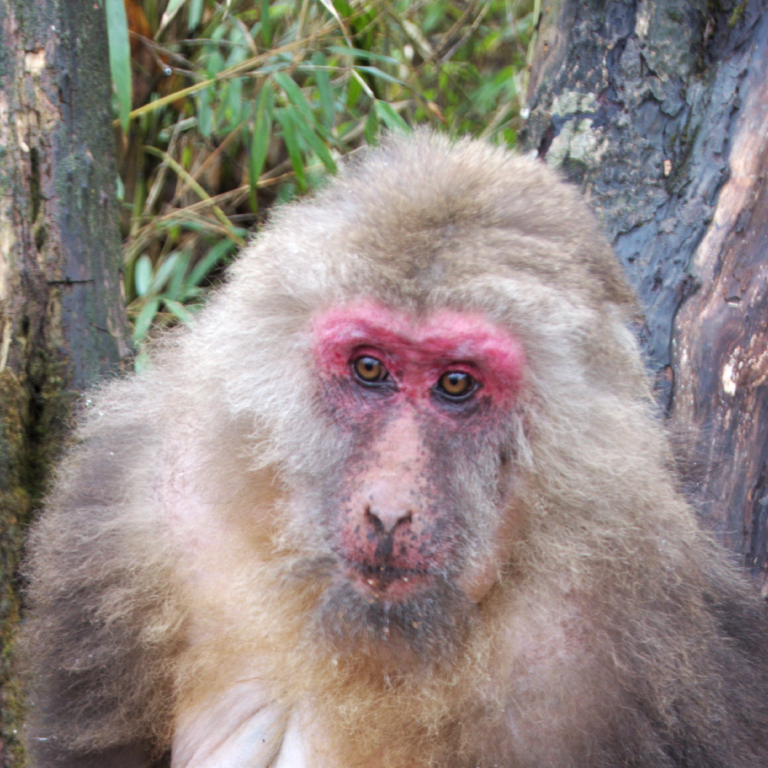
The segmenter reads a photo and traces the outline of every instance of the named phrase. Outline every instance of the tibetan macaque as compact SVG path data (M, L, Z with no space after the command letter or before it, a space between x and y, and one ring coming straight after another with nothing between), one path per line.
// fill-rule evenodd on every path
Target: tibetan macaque
M768 764L768 626L762 604L702 530L681 494L635 340L627 327L637 315L633 295L579 195L539 163L483 144L424 134L391 139L348 164L339 177L311 201L284 207L234 267L230 280L189 327L158 348L147 372L105 386L86 409L76 448L61 469L46 512L31 534L28 566L30 612L24 641L31 678L28 740L33 766L234 768L765 768Z

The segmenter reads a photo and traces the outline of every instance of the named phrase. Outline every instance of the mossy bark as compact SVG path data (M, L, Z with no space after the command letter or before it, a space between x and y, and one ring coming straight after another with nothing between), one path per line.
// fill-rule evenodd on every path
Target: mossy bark
M768 171L768 17L765 0L557 0L545 7L539 26L529 94L530 116L522 138L525 145L583 187L624 265L646 313L640 332L664 411L701 446L691 491L705 522L724 544L738 554L768 594L768 256L767 175Z
M21 700L12 660L13 634L21 612L17 571L21 556L23 527L40 504L52 462L60 452L76 395L89 381L117 368L130 351L119 281L120 249L115 192L114 142L111 127L109 68L103 7L89 0L0 0L0 299L0 618L2 709L0 756L3 765L22 765L24 760L18 736L21 726Z

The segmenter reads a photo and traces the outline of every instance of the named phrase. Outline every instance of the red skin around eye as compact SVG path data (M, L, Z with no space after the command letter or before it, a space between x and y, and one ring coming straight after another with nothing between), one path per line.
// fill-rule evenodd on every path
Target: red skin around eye
M362 301L328 310L316 317L313 326L315 358L321 370L332 376L346 377L351 375L350 362L361 355L375 357L384 363L400 394L413 401L427 399L433 387L443 373L450 370L468 373L481 385L484 396L489 396L495 404L502 404L514 395L519 386L525 361L522 346L507 330L491 322L481 314L441 310L422 318L392 310L372 301Z

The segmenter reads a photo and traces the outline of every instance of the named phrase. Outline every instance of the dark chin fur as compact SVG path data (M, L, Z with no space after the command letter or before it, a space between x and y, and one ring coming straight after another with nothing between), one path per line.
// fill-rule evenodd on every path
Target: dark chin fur
M455 657L465 645L476 619L477 607L465 596L444 579L435 578L434 584L406 600L388 602L365 595L345 580L330 583L318 607L313 629L322 638L333 653L377 661L386 671L394 671L435 666Z

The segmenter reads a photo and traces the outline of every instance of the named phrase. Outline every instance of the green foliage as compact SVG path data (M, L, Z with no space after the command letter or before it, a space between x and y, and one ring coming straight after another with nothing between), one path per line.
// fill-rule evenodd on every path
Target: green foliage
M334 173L339 158L367 141L375 143L381 130L406 132L419 122L513 144L520 125L519 109L527 78L526 53L535 29L534 0L272 0L232 0L221 4L208 0L125 0L132 52L133 110L121 143L121 184L124 212L126 294L134 324L134 338L140 346L153 326L187 320L201 299L201 288L217 278L222 264L265 217L265 210L315 186L327 172ZM124 0L107 0L113 73L121 121L125 125L126 93L117 62L125 55L124 22L117 10Z
M131 105L131 76L129 35L127 17L123 0L106 0L105 6L107 21L111 76L115 87L117 99L119 120L123 128L127 130Z

